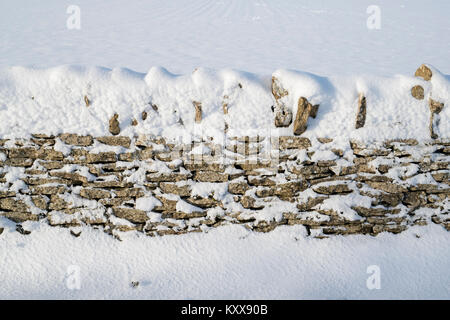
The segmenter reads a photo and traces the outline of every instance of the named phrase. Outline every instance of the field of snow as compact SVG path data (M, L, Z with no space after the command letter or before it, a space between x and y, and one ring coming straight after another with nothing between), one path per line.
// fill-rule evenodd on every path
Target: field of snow
M305 237L305 227L281 227L267 234L250 232L241 226L229 226L215 229L208 233L153 238L130 233L121 243L101 231L84 228L79 238L72 237L67 229L52 228L41 224L26 224L26 229L33 230L31 235L20 235L12 224L0 219L1 225L6 227L0 238L0 298L25 299L135 299L139 298L154 299L450 299L448 232L440 226L414 227L399 235L383 233L374 238L369 236L334 237L320 240ZM367 282L378 268L379 288L368 289ZM130 284L137 281L140 285L134 289Z
M64 64L78 64L91 66L124 67L145 73L153 66L163 66L175 73L188 73L197 67L208 67L218 69L229 68L267 74L279 68L301 70L325 76L368 73L373 75L390 76L397 73L412 74L421 63L430 63L446 74L450 74L449 47L450 26L448 22L450 2L446 0L423 1L419 0L345 0L192 0L188 3L184 0L130 0L125 3L120 0L48 0L32 4L27 0L1 0L0 5L0 67L16 65L23 66L52 67ZM65 12L70 5L78 5L81 13L81 30L67 30L66 21L70 15ZM368 30L366 21L370 15L366 11L370 5L378 5L380 9L381 25L379 30Z
M441 99L450 101L450 44L449 1L389 0L306 1L294 0L149 1L51 0L32 3L26 0L1 0L0 7L0 138L17 137L35 133L68 131L98 135L107 134L107 121L114 112L120 112L125 134L144 132L178 136L175 111L179 106L187 128L193 120L193 112L183 113L192 98L206 99L205 120L212 130L222 131L223 120L217 114L224 94L234 95L237 114L230 107L231 130L266 128L272 118L263 113L271 106L270 75L275 71L305 88L308 98L322 102L321 117L311 120L308 135L355 137L355 132L345 120L354 117L358 91L365 91L377 112L368 111L367 127L357 132L359 138L414 136L422 140L429 136L427 103L413 100L408 90L418 82L428 91L430 84L411 77L421 63L429 63L442 72L433 80ZM131 233L120 242L100 231L84 228L79 238L72 237L68 230L28 223L29 236L20 235L10 221L0 219L0 291L0 299L13 298L92 299L96 298L209 299L296 299L307 298L330 299L450 299L449 233L439 226L414 227L399 235L333 237L320 240L306 237L303 227L279 228L268 234L251 233L242 227L227 226L206 233L152 238ZM166 105L159 117L133 129L129 125L148 103L150 98ZM76 4L81 10L81 30L70 30L66 27L68 6ZM377 4L381 11L381 29L367 29L367 6ZM368 266L380 267L381 289L369 290L366 285ZM80 290L68 289L71 265L80 271ZM449 137L450 123L441 120L439 135ZM92 98L92 108L75 109L83 105L84 93ZM441 119L449 119L448 105L441 113ZM244 87L243 95L234 93L241 81ZM137 289L130 286L132 280L141 282ZM388 126L400 122L401 126Z

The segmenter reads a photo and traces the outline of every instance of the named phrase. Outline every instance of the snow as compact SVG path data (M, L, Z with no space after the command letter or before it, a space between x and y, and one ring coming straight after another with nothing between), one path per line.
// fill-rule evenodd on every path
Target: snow
M252 72L268 74L279 68L302 70L327 76L338 74L348 75L365 73L384 76L390 76L398 73L411 75L421 63L432 63L446 74L450 74L448 15L450 4L447 0L422 1L418 0L352 0L340 1L280 0L191 0L188 5L184 0L128 1L125 6L122 1L81 0L75 1L47 0L37 5L30 5L27 0L1 0L0 5L0 67L15 65L25 66L52 67L65 64L96 65L112 68L123 66L145 74L152 66L166 66L176 73L189 73L197 67L230 68ZM367 8L372 5L379 6L381 17L381 28L376 30L367 29ZM66 9L71 5L79 6L81 17L81 29L67 29L66 22L70 16Z
M447 273L450 264L448 231L439 226L414 227L399 235L383 233L375 237L362 236L336 237L319 240L306 237L306 230L301 226L280 227L268 234L253 233L240 226L227 226L212 230L207 233L152 238L129 232L121 242L98 230L84 227L76 229L82 233L78 238L72 237L67 229L49 227L43 224L33 223L24 226L32 234L25 236L14 231L14 224L3 219L0 225L6 228L0 238L0 259L6 267L1 267L0 280L0 298L5 299L36 298L57 299L291 299L450 299L449 280ZM371 274L367 272L369 266L374 265L380 268L381 289L368 290L366 283ZM79 268L80 290L70 290L67 284L74 266ZM139 288L131 288L131 281L140 281Z
M116 112L119 116L121 134L131 136L146 134L163 136L175 141L185 141L187 137L195 138L208 136L221 143L228 136L245 136L292 135L293 128L276 128L271 108L275 102L270 89L271 75L260 75L226 69L220 70L200 68L189 74L176 75L160 67L152 67L147 74L140 74L126 69L72 66L60 66L48 69L16 67L3 68L0 72L0 117L2 124L0 131L0 138L28 137L33 133L57 134L66 132L98 136L109 135L109 120ZM428 97L450 100L450 76L443 75L431 65L434 77L430 83L412 76L400 75L382 77L370 75L321 77L300 71L276 70L273 74L290 93L281 100L295 115L299 96L305 96L312 104L320 104L318 116L308 122L308 129L303 135L310 138L323 137L337 137L337 143L354 139L368 142L413 137L419 140L430 140ZM364 128L355 129L357 102L359 91L367 98L367 114ZM445 107L439 115L441 120L437 129L440 137L450 137L450 123L444 120L450 116L450 108ZM425 89L426 100L416 100L411 96L410 89L420 83ZM200 124L195 122L194 101L201 102L202 120ZM91 148L93 152L121 150L121 147L106 147L97 143ZM203 154L208 151L206 147L199 146L191 152ZM223 112L224 96L228 105L228 115ZM87 107L83 99L86 95L92 103ZM142 111L148 112L147 120L141 120ZM59 141L56 149L67 152ZM138 119L138 126L131 125L132 119ZM229 128L225 136L225 124Z
M337 161L337 167L353 163L347 139L356 139L368 142L399 138L429 139L429 119L428 98L446 102L436 132L443 138L450 137L450 79L448 1L378 0L382 21L380 31L366 28L368 0L331 1L267 0L186 1L123 1L78 0L76 4L81 9L81 30L69 30L66 26L69 1L50 0L34 5L25 0L1 0L0 8L0 138L27 138L33 133L59 134L65 132L98 136L109 135L108 122L115 112L119 115L121 134L129 136L145 134L161 135L184 143L205 134L221 142L226 124L229 136L292 135L292 128L274 130L271 106L275 103L270 88L272 75L277 76L291 93L282 100L294 113L298 96L320 105L317 119L308 119L308 130L303 134L314 142L317 137L334 137L333 146L344 151L344 159ZM22 227L33 232L26 236L15 232L16 225L0 216L0 298L95 299L284 299L450 299L448 232L440 226L412 227L400 234L334 236L328 239L315 239L301 226L282 226L267 234L251 232L241 226L229 225L199 233L151 238L133 231L117 233L122 242L99 230L84 226L69 229L82 235L76 239L64 228L49 227L46 223L25 222ZM367 197L350 194L337 201L331 197L315 208L338 210L355 219L352 205L370 205ZM226 184L199 183L191 186L193 195L208 196L227 202ZM4 178L21 200L28 200L18 192L28 187L22 180L25 169L9 167ZM126 180L140 185L147 171L162 174L172 171L163 162L156 161L138 170ZM281 218L281 211L296 211L294 203L275 208L268 206L258 212L257 221ZM358 93L367 97L367 116L364 128L354 130ZM381 290L369 290L366 285L368 266L379 265L381 272ZM70 290L67 286L71 266L80 267L81 290ZM417 171L417 166L411 165L402 169L391 169L387 174L398 182ZM147 195L136 200L136 208L147 211L162 203L154 197ZM424 62L433 70L432 80L427 82L413 76L415 69ZM318 143L311 160L334 160L336 156ZM419 102L410 95L410 88L420 84L425 90L425 99ZM120 151L122 147L108 147L95 141L89 152ZM50 217L54 223L72 221L73 217L54 210ZM74 195L64 194L64 199L76 205L89 205L94 203ZM195 124L193 101L202 102L202 125ZM196 212L196 208L174 196L179 211ZM429 183L433 179L426 173L408 179L408 183ZM98 218L100 213L93 208L76 214L77 218ZM57 138L54 149L67 155L72 149ZM315 211L301 216L316 220L330 218ZM131 222L110 215L111 222L131 227ZM62 169L91 177L86 171L74 166ZM207 210L208 217L224 215L223 208ZM208 146L199 145L192 154L208 154ZM310 188L299 196L302 202L315 195ZM247 214L241 205L232 202L228 208ZM422 207L416 214L431 216L434 210ZM161 221L160 214L148 213L151 222ZM297 159L310 160L306 150L301 150ZM417 160L427 148L413 149ZM222 103L228 103L229 114L223 115ZM140 281L139 288L130 288L131 281ZM136 163L117 163L131 169ZM27 202L34 214L41 210ZM14 141L6 141L5 148L14 147ZM142 111L149 113L146 121L141 120ZM138 119L138 126L130 125L133 119ZM85 95L92 103L86 108ZM0 162L7 156L0 152Z

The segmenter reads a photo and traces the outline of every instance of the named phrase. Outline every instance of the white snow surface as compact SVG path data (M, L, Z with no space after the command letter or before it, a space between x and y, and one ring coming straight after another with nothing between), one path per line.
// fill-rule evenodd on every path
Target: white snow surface
M450 299L450 284L448 274L450 263L448 232L440 226L413 227L398 235L383 233L375 237L359 235L345 237L339 236L321 240L305 237L306 231L302 226L280 227L267 234L254 233L241 226L232 225L214 229L208 232L177 236L149 237L131 232L123 236L123 241L119 241L100 231L86 227L75 229L82 234L77 238L71 236L68 230L37 223L23 224L27 230L32 230L32 234L26 236L14 231L14 224L0 218L1 226L6 228L0 238L0 299L125 299L302 299ZM368 266L379 266L381 288L369 290L365 283L372 273L368 273ZM80 271L80 290L71 290L67 283L73 283L73 265ZM140 281L138 288L132 288L131 281Z
M147 74L140 74L127 69L73 66L61 66L48 69L17 67L3 68L0 73L0 138L10 138L27 137L33 133L59 134L65 132L98 136L109 135L109 118L118 113L122 135L150 134L163 136L173 140L184 141L186 137L205 136L212 137L220 143L224 138L225 124L229 125L227 136L257 136L292 135L293 128L275 128L274 123L274 114L271 109L275 102L271 92L271 75L260 75L228 69L219 70L199 68L188 74L176 75L161 67L152 67ZM342 140L355 139L366 141L406 138L430 140L428 97L448 104L450 100L450 78L429 65L434 77L428 82L412 76L398 75L389 77L369 76L346 76L322 77L301 71L276 70L273 74L290 93L281 100L296 115L298 97L305 96L312 104L320 104L318 116L308 121L308 127L304 137L333 137ZM358 93L363 93L367 99L367 114L364 128L355 129ZM439 115L441 120L435 132L441 137L450 138L450 109L447 105ZM421 84L425 89L425 99L419 101L411 96L411 86ZM195 122L194 101L201 102L202 118L200 125ZM223 114L223 103L228 103L228 114ZM149 113L145 121L140 118L143 111ZM131 124L133 119L139 120L137 127ZM90 105L86 106L84 96L89 98Z
M0 138L24 138L33 133L66 133L108 135L108 120L118 112L123 135L147 133L178 139L205 133L221 140L225 122L229 125L229 135L252 135L274 133L270 83L273 74L291 91L285 102L294 111L296 100L301 95L320 105L318 118L308 120L307 137L330 137L340 139L380 140L405 137L429 140L427 100L430 96L445 103L436 132L442 137L449 137L450 53L450 1L390 0L305 1L295 0L210 0L132 1L69 0L47 0L32 4L26 0L1 0L0 8ZM25 222L22 226L33 233L26 236L15 231L16 225L7 219L0 218L0 294L0 299L38 298L67 299L122 299L126 298L177 299L449 299L450 235L440 226L413 227L400 234L337 236L321 240L307 237L303 226L282 226L267 234L250 232L241 226L230 225L200 233L152 238L133 232L121 234L123 242L90 227L73 228L82 235L76 239L64 228L50 227L44 223ZM368 102L366 126L354 130L358 92L365 93ZM81 30L69 30L66 26L67 8L75 3L81 9ZM366 7L377 4L381 11L381 30L368 30ZM369 290L366 285L368 266L380 266L381 290ZM80 268L81 290L67 289L68 269L74 265ZM415 69L422 63L432 64L433 76L431 83L413 77ZM19 179L24 169L10 170L4 178L15 183L12 189L18 191L26 187ZM410 88L418 83L425 88L425 98L422 102L411 98ZM201 127L194 124L194 100L202 102L203 119ZM138 201L138 208L149 209L160 203L154 197L145 197ZM323 206L337 206L344 211L352 201L364 201L350 197L340 204L324 202ZM192 186L197 194L210 194L210 185ZM68 147L58 140L54 148L65 153ZM229 105L229 114L224 116L222 110L224 99ZM329 159L331 154L317 151L316 157ZM219 185L214 191L214 198L223 198ZM142 110L150 114L145 122L140 120ZM292 127L275 133L292 135ZM87 109L83 99L86 94L92 103ZM155 163L153 169L162 173L165 168ZM140 281L139 288L131 288L131 281ZM133 117L139 120L136 127L130 126ZM140 171L133 179L137 182L142 175ZM261 215L277 214L274 209ZM207 213L221 215L220 209ZM150 104L158 105L157 113Z
M190 0L130 0L125 3L120 0L48 0L32 3L28 0L1 0L0 5L0 67L16 65L22 66L51 67L67 64L103 66L110 68L125 67L145 73L153 66L165 66L175 73L190 73L194 68L202 66L219 69L228 68L266 74L280 68L306 71L327 76L368 73L373 75L390 76L397 74L412 74L421 63L431 63L446 74L450 73L449 47L450 43L450 25L448 19L450 4L448 0L425 1L421 0L347 0L343 1L327 0ZM381 22L380 29L367 29L367 20L372 15L366 11L371 4L379 6ZM80 29L67 29L66 22L72 16L66 12L70 5L77 5L80 10Z

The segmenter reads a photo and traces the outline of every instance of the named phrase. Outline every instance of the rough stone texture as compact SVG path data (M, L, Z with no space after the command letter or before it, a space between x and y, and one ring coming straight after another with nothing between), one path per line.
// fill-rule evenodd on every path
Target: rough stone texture
M293 149L306 149L310 147L311 146L311 142L308 138L300 137L296 137L292 136L294 137L279 137L279 142L280 150Z
M275 126L278 127L288 127L291 125L292 121L292 113L288 108L283 105L278 105L275 110Z
M316 193L329 195L338 194L342 194L351 193L353 190L349 188L347 184L337 184L339 185L320 186L312 189L316 192Z
M437 114L439 114L442 110L444 106L444 103L437 101L431 98L429 100L429 107L431 112Z
M356 122L355 127L356 129L364 127L365 122L366 118L366 100L365 96L361 93L359 94L358 103L357 114L356 118Z
M126 148L129 148L131 143L131 139L129 137L119 136L103 136L105 137L100 137L96 138L96 140L104 144L115 146L122 146Z
M80 196L84 198L91 199L101 199L110 198L111 196L110 192L106 191L107 190L93 189L87 189L85 188L80 190Z
M277 78L273 76L272 79L272 93L275 99L278 100L282 98L283 97L288 95L288 91L283 88Z
M119 115L118 114L114 114L112 118L109 121L109 130L112 135L118 135L120 132L120 128L119 121L118 122Z
M412 86L411 92L412 96L417 99L419 100L423 100L424 98L424 90L422 86L418 85L417 85L413 87Z
M131 221L129 222L138 223L144 223L149 219L145 211L129 208L124 208L118 207L120 208L113 208L113 214L118 217L124 219Z
M305 97L300 97L298 101L297 111L293 129L294 135L299 135L306 131L307 127L307 121L310 115L312 110L312 106Z
M79 146L89 146L93 144L93 137L91 136L81 136L74 134L67 134L67 133L59 136L60 139L65 143L70 145Z
M423 64L416 70L415 75L416 77L420 77L427 81L431 80L432 76L432 71L424 64Z
M195 110L195 122L197 123L201 123L202 119L202 106L201 102L193 101L193 103Z
M214 152L200 159L178 152L178 146L162 138L149 136L132 138L117 136L95 137L67 134L57 137L35 134L28 140L20 139L5 147L4 141L0 148L7 158L0 162L0 215L17 223L40 220L53 226L67 227L85 224L95 226L117 237L116 232L137 231L153 236L199 232L225 224L238 223L253 231L268 232L281 225L304 225L310 234L318 238L336 235L363 234L377 235L381 232L400 233L411 225L441 224L446 230L450 229L450 222L447 204L450 193L449 182L449 139L436 139L425 144L413 139L399 139L366 146L353 140L347 153L335 151L331 138L312 140L296 136L281 137L275 145L281 155L277 161L257 152L258 161L250 161L244 156L269 141L267 137L234 137L230 140L240 148L227 148L227 152L236 154L222 162L223 150L206 141ZM326 199L338 199L349 194L371 198L364 206L353 204L352 209L358 217L353 219L344 218L338 208L330 208ZM20 169L22 182L26 187L17 192L6 178L11 166ZM59 138L73 150L66 156L52 149L52 145L43 141ZM94 140L104 144L123 147L114 152L94 153L91 149ZM336 159L310 160L317 146L336 155ZM142 198L150 198L155 205L144 212L141 206L147 200ZM180 209L180 201L196 207L189 210ZM294 208L294 212L276 212L287 206ZM396 178L392 173L407 171L411 171ZM270 217L270 212L276 213L277 221ZM428 180L422 183L413 183L421 180L426 176ZM305 152L310 159L304 158L299 151ZM160 216L160 220L148 219ZM187 153L195 146L189 146Z

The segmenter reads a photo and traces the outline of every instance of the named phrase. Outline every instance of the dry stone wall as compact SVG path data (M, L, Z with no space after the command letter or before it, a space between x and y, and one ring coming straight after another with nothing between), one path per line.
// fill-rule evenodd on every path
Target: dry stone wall
M450 140L434 140L424 144L412 139L365 145L351 140L347 148L338 149L331 138L309 140L304 137L237 137L229 139L225 146L215 144L207 139L189 144L167 142L164 138L145 136L131 138L119 135L98 137L64 134L57 136L35 134L29 139L0 140L0 215L17 223L17 231L26 234L30 232L22 227L24 221L40 221L55 226L72 228L72 234L79 235L73 228L82 225L91 225L119 238L122 232L136 230L151 236L205 231L226 224L241 224L251 230L267 232L281 225L304 225L309 236L321 238L332 235L361 234L375 235L384 231L398 233L413 225L438 224L450 231L449 202L449 176ZM328 156L323 159L316 156L320 153Z

